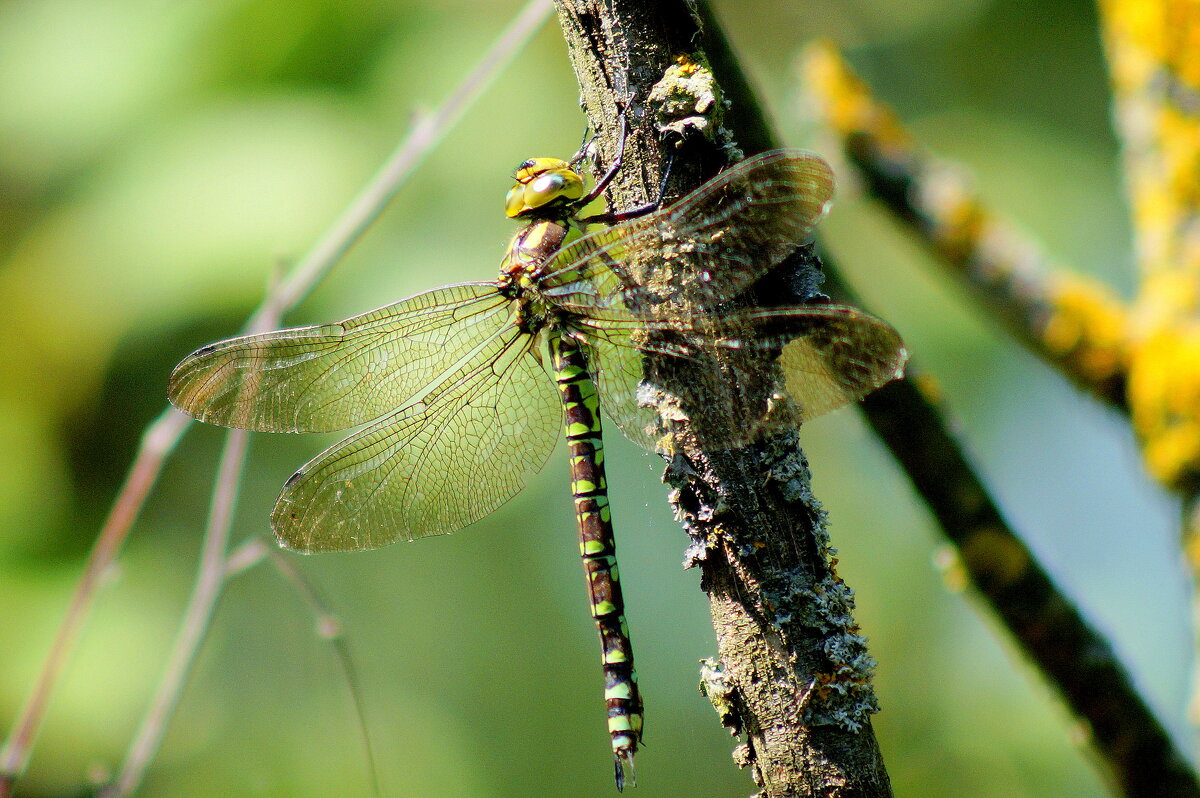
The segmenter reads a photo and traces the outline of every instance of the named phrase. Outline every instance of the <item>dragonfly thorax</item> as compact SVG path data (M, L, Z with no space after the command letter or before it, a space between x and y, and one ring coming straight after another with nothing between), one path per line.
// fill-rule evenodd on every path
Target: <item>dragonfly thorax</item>
M544 219L532 221L513 236L500 266L499 285L501 292L518 303L519 311L519 325L528 332L534 332L544 326L551 309L541 294L539 283L545 265L552 260L573 233L578 232L569 219L561 220Z

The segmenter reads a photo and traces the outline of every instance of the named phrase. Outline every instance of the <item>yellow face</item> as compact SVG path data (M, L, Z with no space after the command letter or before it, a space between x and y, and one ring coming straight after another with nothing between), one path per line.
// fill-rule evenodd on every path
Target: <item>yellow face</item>
M554 158L533 158L522 163L514 174L516 182L508 192L505 203L505 214L511 218L517 218L571 203L585 195L584 179L568 162Z

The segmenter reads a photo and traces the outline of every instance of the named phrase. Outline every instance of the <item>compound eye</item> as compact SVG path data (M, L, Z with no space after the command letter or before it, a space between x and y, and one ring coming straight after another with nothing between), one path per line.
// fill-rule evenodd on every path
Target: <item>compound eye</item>
M560 172L552 172L540 175L529 184L527 191L531 198L531 205L539 205L551 199L561 192L566 182L564 175Z
M518 183L509 190L506 196L505 203L505 214L510 218L515 218L530 209L525 205L524 192L524 186Z

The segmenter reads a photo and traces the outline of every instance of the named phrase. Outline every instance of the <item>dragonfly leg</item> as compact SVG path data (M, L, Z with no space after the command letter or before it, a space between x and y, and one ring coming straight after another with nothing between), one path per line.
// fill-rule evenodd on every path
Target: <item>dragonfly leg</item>
M600 196L615 177L621 166L629 130L629 124L626 112L633 98L633 94L618 102L619 108L619 129L616 155L608 170L596 183L591 191L584 197L572 204L574 208L581 209ZM582 148L577 157L583 152ZM570 163L575 163L574 158Z
M584 134L580 146L574 155L569 159L568 163L573 166L586 158L588 154L589 147L596 138L596 134L591 131L590 124L585 124Z
M661 207L666 188L674 162L675 155L673 151L668 151L665 166L656 199L642 205L624 211L608 212L587 217L580 221L584 225L596 223L610 225L655 212Z
M666 162L656 199L642 205L623 211L614 212L608 211L582 218L579 223L585 227L591 224L600 224L611 225L657 211L661 206L674 161L674 151L668 151Z
M570 335L550 334L550 348L555 379L561 392L581 555L591 602L591 610L601 642L608 724L615 764L617 787L622 789L627 775L633 781L633 759L642 736L643 708L638 687L617 564L604 466L604 452L596 386L590 375L586 358L578 343Z

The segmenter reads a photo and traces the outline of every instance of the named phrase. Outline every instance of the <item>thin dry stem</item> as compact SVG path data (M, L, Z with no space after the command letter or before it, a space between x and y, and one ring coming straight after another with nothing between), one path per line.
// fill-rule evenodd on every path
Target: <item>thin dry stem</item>
M551 10L549 0L531 0L502 34L458 88L439 109L421 120L344 212L272 292L247 323L247 332L260 331L277 326L279 316L306 296L365 232L431 149L548 18ZM12 785L27 765L51 695L94 600L101 579L123 545L167 456L186 429L189 418L170 408L148 428L125 483L92 550L69 607L24 708L17 719L0 758L0 798L9 794ZM234 468L225 486L218 485L216 493L229 493L239 478ZM227 566L223 556L216 573L223 574ZM186 668L191 655L179 659ZM200 580L210 578L202 568ZM199 583L193 598L201 594Z
M189 671L208 629L224 580L228 544L238 488L247 450L249 433L233 429L227 435L215 485L195 584L180 630L156 694L131 744L125 761L115 782L103 795L114 797L128 795L136 789L159 748L168 721L177 706Z
M460 118L539 28L549 19L552 9L550 0L530 0L451 96L433 113L421 117L410 134L393 152L379 171L351 203L330 229L283 281L279 293L280 306L289 308L297 304L328 271L361 237L428 153Z
M181 436L189 419L177 411L168 408L143 434L139 452L89 557L66 614L24 708L18 717L0 760L0 795L8 795L10 786L26 764L54 687L62 673L67 657L92 606L102 577L115 558L158 475L164 460Z
M245 541L230 552L225 563L225 577L227 581L255 567L268 557L269 549L266 540L260 537L254 537Z

